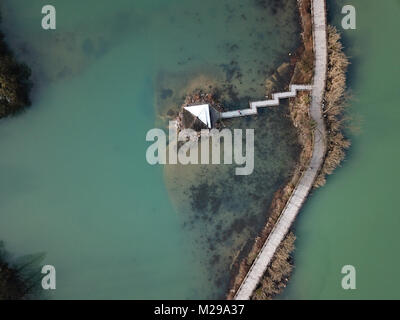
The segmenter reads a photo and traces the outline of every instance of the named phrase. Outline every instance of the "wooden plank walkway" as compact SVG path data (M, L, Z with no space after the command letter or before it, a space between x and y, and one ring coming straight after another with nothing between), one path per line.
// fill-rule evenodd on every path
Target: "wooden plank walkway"
M272 99L260 101L250 102L250 108L238 110L223 112L220 113L220 119L225 119L253 115L257 114L257 108L263 107L274 106L278 106L280 102L280 99L285 99L297 96L297 91L307 90L310 91L313 89L312 85L289 85L289 92L284 92L276 93L272 94Z
M316 123L314 131L314 144L312 157L308 168L300 179L278 220L237 292L235 296L235 300L248 300L257 286L276 250L286 235L295 218L307 197L311 189L320 167L323 161L326 149L325 132L325 127L322 110L322 101L326 83L327 55L326 20L326 5L325 0L313 0L312 4L313 18L313 26L315 65L312 94L312 100L310 108L310 112L311 116Z

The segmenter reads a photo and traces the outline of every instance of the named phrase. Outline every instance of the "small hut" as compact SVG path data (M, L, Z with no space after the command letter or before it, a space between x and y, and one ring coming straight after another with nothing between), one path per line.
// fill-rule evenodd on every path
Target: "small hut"
M219 118L220 112L213 107L208 104L200 104L198 105L192 105L184 106L182 110L181 117L181 127L194 129L195 131L199 131L203 129L210 129L214 128L216 123Z

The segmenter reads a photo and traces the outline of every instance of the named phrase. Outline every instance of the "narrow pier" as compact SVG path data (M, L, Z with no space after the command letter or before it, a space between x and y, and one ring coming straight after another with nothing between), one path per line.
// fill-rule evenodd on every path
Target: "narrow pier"
M316 123L313 135L313 154L307 170L304 172L281 214L278 220L238 290L234 298L236 300L249 300L273 257L276 250L286 235L308 195L311 189L323 161L326 149L325 132L325 126L323 118L322 102L326 83L327 55L326 14L326 5L325 0L313 0L312 4L315 65L310 112L312 118Z
M250 108L245 109L223 112L220 113L220 119L225 119L246 116L253 115L257 114L257 109L262 107L277 106L279 105L281 99L285 99L289 98L296 97L298 91L311 91L313 87L312 85L289 85L289 92L284 92L276 93L272 94L272 99L260 101L250 102Z

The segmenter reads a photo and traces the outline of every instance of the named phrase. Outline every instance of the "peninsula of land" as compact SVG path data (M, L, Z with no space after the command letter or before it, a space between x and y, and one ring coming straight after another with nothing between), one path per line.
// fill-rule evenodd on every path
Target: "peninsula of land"
M343 112L345 104L346 72L349 62L343 52L339 34L335 28L327 25L326 20L326 5L325 0L299 0L298 4L303 32L302 37L303 43L296 54L296 63L291 82L307 84L313 82L313 90L311 96L305 92L290 100L290 113L293 124L297 129L299 143L302 147L298 165L293 173L292 177L285 187L277 191L269 210L269 216L266 226L256 240L250 253L239 265L237 275L233 281L227 299L271 299L285 288L293 267L293 263L291 253L294 249L295 235L290 231L290 227L312 188L322 186L325 182L325 174L331 174L344 158L344 150L350 146L350 142L346 140L342 132L342 128L344 120Z

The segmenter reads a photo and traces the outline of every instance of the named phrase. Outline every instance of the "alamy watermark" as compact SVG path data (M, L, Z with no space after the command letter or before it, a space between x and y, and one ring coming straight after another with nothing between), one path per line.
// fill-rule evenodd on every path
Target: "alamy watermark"
M169 127L168 142L167 146L167 135L163 130L155 128L148 131L146 135L146 141L154 142L147 148L146 155L146 159L148 163L152 165L161 164L180 164L185 165L190 164L194 165L199 164L221 164L221 150L223 157L222 164L235 164L242 167L235 168L235 175L250 175L254 169L254 129L246 129L244 134L244 130L240 129L224 129L220 130L214 129L204 129L198 132L192 129L185 129L178 132L175 124L172 120ZM245 137L245 146L243 149L243 141Z
M345 5L342 9L342 14L346 14L345 15L342 19L341 24L343 29L346 30L350 29L355 30L356 28L356 10L354 6L350 5Z
M342 278L341 285L344 290L350 290L348 289L355 290L356 288L356 270L354 266L352 265L346 265L342 267L341 272L343 274L345 274L346 275Z
M42 14L46 14L45 15L42 19L41 25L44 30L55 30L56 28L56 10L54 6L50 5L46 5L42 7Z
M42 268L41 273L46 275L42 278L41 284L43 289L46 290L50 290L48 289L55 290L56 288L56 271L54 266L50 265L44 265Z

